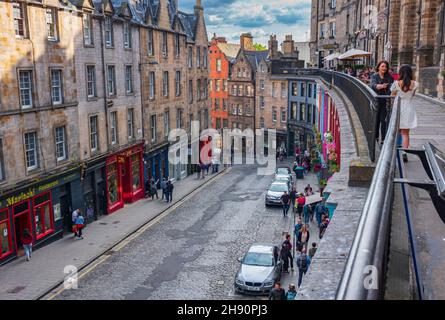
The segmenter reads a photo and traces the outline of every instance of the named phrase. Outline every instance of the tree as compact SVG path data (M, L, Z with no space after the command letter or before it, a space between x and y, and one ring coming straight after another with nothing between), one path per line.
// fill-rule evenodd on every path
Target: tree
M257 43L256 43L252 46L254 47L256 51L262 51L267 50L267 47L261 44Z

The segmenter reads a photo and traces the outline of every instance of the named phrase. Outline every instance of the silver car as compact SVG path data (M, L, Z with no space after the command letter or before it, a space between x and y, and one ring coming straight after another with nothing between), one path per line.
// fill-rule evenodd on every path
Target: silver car
M285 181L276 181L271 184L267 190L266 196L265 199L265 204L266 206L271 205L282 205L281 198L281 197L286 191L289 195L289 186L287 182Z
M292 173L289 167L278 167L275 172L275 176L281 175L285 175L289 176L289 177L292 181Z
M236 275L234 286L236 292L247 294L253 294L257 295L268 294L275 284L281 278L282 266L283 262L279 258L279 250L277 246L271 245L256 244L251 246L243 258L239 259L241 265Z
M274 182L284 182L288 184L289 191L290 190L292 189L293 183L292 178L287 175L276 175L274 179Z

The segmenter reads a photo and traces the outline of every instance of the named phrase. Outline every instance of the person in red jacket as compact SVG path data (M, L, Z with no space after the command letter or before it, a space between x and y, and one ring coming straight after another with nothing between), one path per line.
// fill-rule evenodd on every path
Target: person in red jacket
M23 234L21 238L21 241L23 245L25 252L25 253L27 257L27 261L30 261L32 253L32 250L33 238L28 229L24 229Z
M303 208L305 204L306 200L306 199L303 194L300 193L297 199L296 204L298 214L300 218L303 212Z

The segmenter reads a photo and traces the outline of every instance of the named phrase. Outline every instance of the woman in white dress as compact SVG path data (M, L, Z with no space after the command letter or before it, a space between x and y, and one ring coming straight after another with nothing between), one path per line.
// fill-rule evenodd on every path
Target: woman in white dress
M417 120L416 107L413 100L419 83L413 80L413 70L409 65L405 65L400 68L399 74L400 76L399 80L394 82L391 88L392 95L396 97L394 104L396 104L400 98L400 131L403 141L402 145L404 149L409 148L410 141L409 138L410 130L417 127ZM403 159L406 163L408 160L406 153L403 153Z

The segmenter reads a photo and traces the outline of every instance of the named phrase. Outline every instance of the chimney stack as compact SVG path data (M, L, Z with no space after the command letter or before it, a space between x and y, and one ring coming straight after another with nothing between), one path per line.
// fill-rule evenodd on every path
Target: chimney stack
M241 50L250 51L255 51L255 49L253 46L253 38L251 34L249 33L242 33L240 37L240 42Z
M278 58L278 42L276 39L276 35L271 35L268 43L269 49L269 58L272 59Z
M295 42L292 38L292 35L287 35L285 36L285 40L282 44L282 46L283 54L287 56L292 56L296 54L295 46Z

